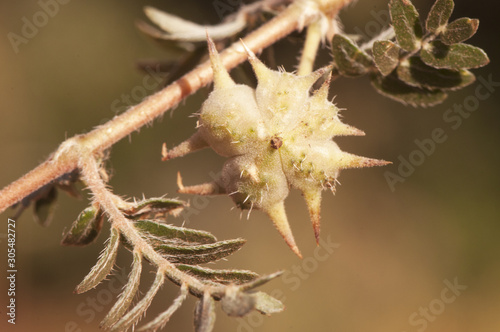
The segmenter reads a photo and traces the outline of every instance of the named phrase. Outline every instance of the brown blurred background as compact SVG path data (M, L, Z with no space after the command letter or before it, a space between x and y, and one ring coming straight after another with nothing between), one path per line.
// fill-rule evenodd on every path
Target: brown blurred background
M335 197L324 192L322 238L337 244L333 252L315 251L316 247L305 204L297 191L286 201L292 228L305 259L300 260L291 253L266 216L255 211L247 221L226 197L214 197L201 212L186 221L186 226L211 231L220 239L243 237L249 240L242 250L216 266L250 269L262 274L286 269L286 277L272 282L262 289L281 294L287 310L271 317L252 316L242 319L229 318L219 310L215 331L344 331L348 332L455 331L500 331L500 238L499 183L499 90L492 93L456 130L442 119L448 109L474 95L479 82L451 95L442 105L428 109L405 107L375 93L367 79L341 79L334 82L331 91L343 113L345 122L364 130L367 136L343 138L337 140L345 151L393 161L393 165L382 168L344 171ZM212 1L144 1L70 1L60 6L59 12L15 53L7 37L8 32L22 33L23 17L30 19L42 9L36 1L0 1L0 114L1 188L42 162L66 138L89 130L115 116L113 102L142 84L145 74L135 69L135 60L143 58L167 58L171 56L138 32L134 25L135 20L144 18L141 7L151 5L197 22L212 24L221 21ZM98 323L110 308L120 286L119 278L81 296L71 293L95 262L108 232L107 228L94 244L84 248L68 248L59 246L61 235L87 203L86 199L78 201L61 194L52 226L44 229L35 224L29 210L17 220L17 325L6 324L5 306L7 299L5 277L7 252L6 239L0 237L1 297L0 331L98 331ZM196 119L188 115L197 111L208 90L203 90L150 126L118 143L112 150L110 162L114 174L111 181L115 193L131 197L176 195L175 173L181 169L186 185L210 180L208 173L220 171L223 159L208 150L164 163L160 162L160 147L164 140L171 146L189 137L194 130ZM500 83L497 9L494 2L457 1L452 19L464 16L481 19L479 31L470 42L486 50L492 60L491 64L473 73ZM396 183L394 193L383 176L386 171L397 173L399 155L406 158L417 149L414 141L429 138L434 128L442 128L448 138L402 183ZM381 27L373 14L387 10L386 1L364 0L344 11L341 17L349 33L362 31L369 35ZM291 42L280 43L276 51L276 60L290 72L299 53L301 35L295 34ZM192 331L192 297L174 316L165 331ZM165 309L178 292L178 287L167 283L155 300L147 318ZM129 252L121 250L117 261L119 277L129 272L131 259ZM422 16L428 12L432 1L414 0ZM5 234L9 211L1 214L0 234ZM152 278L147 267L142 280L143 292ZM445 290L455 282L468 288ZM179 217L170 221L180 226L184 221ZM327 51L318 61L328 62ZM235 1L220 0L234 6Z

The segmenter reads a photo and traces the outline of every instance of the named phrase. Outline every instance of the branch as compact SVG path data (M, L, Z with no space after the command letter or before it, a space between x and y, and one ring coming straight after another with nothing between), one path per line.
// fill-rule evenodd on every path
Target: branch
M184 99L212 81L212 72L209 60L194 69L167 87L151 96L139 104L88 133L83 135L78 135L63 142L56 152L46 161L32 171L0 191L0 213L30 194L37 189L64 174L76 168L82 155L78 152L86 151L96 155L101 153L123 138L160 116ZM298 29L302 29L316 19L319 12L327 13L331 17L335 17L339 10L353 0L296 0L286 9L276 17L243 39L244 43L254 52L258 52ZM236 42L221 53L221 60L228 70L245 61L247 57L240 42Z

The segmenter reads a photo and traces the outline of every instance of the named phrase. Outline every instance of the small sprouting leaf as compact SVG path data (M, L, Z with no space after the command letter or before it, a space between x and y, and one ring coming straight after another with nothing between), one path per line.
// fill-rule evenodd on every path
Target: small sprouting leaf
M339 71L343 76L350 77L354 77L366 74L368 70L372 65L372 61L369 55L360 49L358 47L354 42L345 36L336 33L332 40L332 51L335 63Z
M465 18L461 18L454 21L447 25L442 35L441 40L443 43L449 45L459 43L469 39L475 34L478 28L479 24L479 20L475 19Z
M195 332L211 332L215 324L216 315L215 312L215 302L211 295L206 291L202 299L198 301L195 310L194 318Z
M188 246L184 245L161 245L155 246L155 250L170 262L176 264L199 264L216 261L226 257L238 250L247 242L243 239L233 239L235 240L220 241L212 244L196 245L192 245Z
M157 317L147 324L138 329L139 332L144 332L149 331L153 332L163 328L175 311L177 311L180 307L186 298L188 294L188 289L187 284L183 284L181 287L179 296L175 299L171 306L165 311L158 315Z
M126 209L121 210L127 215L128 218L135 219L140 218L145 216L154 218L159 215L174 214L174 215L179 212L185 207L185 202L173 199L159 198L150 198L139 202Z
M431 89L455 90L460 89L474 82L475 78L474 74L467 70L436 69L427 65L418 57L411 57L411 58L401 63L397 70L397 75L399 79L412 86Z
M104 215L100 209L94 206L90 206L83 210L79 215L69 231L64 236L61 244L65 246L83 246L92 243L97 237L101 231L104 219Z
M442 68L458 70L463 69L476 68L484 66L489 63L489 58L483 50L477 47L471 45L460 43L459 44L447 45L439 41L435 41L430 43L427 47L423 48L420 53L421 59L428 65L437 68Z
M224 296L221 300L221 307L224 312L229 316L234 317L243 317L254 309L256 301L252 294L249 294L241 291L235 286L228 286Z
M111 331L118 332L125 331L138 322L143 315L149 307L153 299L160 288L163 284L165 280L165 273L163 270L159 269L156 274L156 277L151 287L142 299L123 317L114 325L112 326Z
M376 66L383 76L387 76L398 66L399 60L400 47L390 41L386 40L380 41L375 41L373 45L373 55Z
M126 286L119 298L102 322L101 321L100 327L104 329L108 329L114 325L118 321L123 317L123 315L127 310L132 302L137 291L139 287L141 271L142 271L142 255L138 252L134 252L133 266Z
M389 4L391 19L399 46L406 51L411 52L418 50L421 45L422 29L417 10L409 0L391 0Z
M426 28L428 32L435 34L439 34L444 27L446 26L454 8L454 0L437 0L432 7L428 15L426 22Z
M120 238L120 233L116 228L112 227L111 230L111 234L108 243L106 247L95 266L91 270L81 283L79 284L75 290L76 293L82 293L87 291L95 287L110 273L113 266L115 262Z
M36 222L41 225L45 227L49 225L51 221L54 214L56 204L57 194L57 189L52 185L49 190L41 197L36 199L34 206L34 217Z
M253 280L259 277L259 275L251 271L239 270L217 270L205 268L199 266L185 265L177 265L178 269L194 276L202 280L204 280L222 284L228 284L232 283L237 284L242 284Z
M208 232L170 225L149 220L138 220L134 222L134 226L138 229L142 231L142 235L152 243L159 245L164 244L183 244L187 245L192 244L209 244L214 243L218 240L212 234Z
M402 103L406 105L410 105L414 107L427 107L437 105L446 99L447 94L439 90L431 90L410 86L401 81L393 75L386 76L388 77L376 76L372 77L371 83L379 93L387 97Z
M280 312L284 310L284 306L282 302L275 298L264 292L259 291L255 293L251 294L255 301L255 309L264 314L269 315Z

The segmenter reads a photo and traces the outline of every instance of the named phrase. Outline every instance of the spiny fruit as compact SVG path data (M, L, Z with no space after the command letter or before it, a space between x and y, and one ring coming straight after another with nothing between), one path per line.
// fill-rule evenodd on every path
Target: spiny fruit
M245 85L235 84L222 64L213 42L208 37L208 46L214 77L214 89L202 106L199 116L199 129L193 136L170 151L164 145L163 160L175 158L205 147L210 147L218 154L228 158L224 165L220 178L213 182L185 188L179 178L179 192L204 195L228 194L240 209L259 209L266 212L291 249L301 258L300 252L293 237L285 212L284 201L291 187L301 190L308 206L316 239L319 242L321 193L324 188L334 191L340 169L386 165L388 162L358 156L344 152L331 140L335 136L365 134L361 131L339 121L338 108L328 100L329 77L315 94L310 95L309 91L314 83L330 69L325 67L305 76L300 76L280 70L274 71L268 68L245 46L249 59L259 83L255 90Z

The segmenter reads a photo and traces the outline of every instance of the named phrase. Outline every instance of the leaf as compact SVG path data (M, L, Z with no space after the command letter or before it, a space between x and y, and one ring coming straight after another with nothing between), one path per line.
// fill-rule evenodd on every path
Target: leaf
M252 294L250 294L240 291L237 287L233 286L228 286L224 296L221 300L221 307L224 312L229 316L234 317L243 317L254 309L256 301Z
M417 57L411 57L411 58L401 63L397 70L397 75L399 79L412 86L431 89L438 89L455 90L460 89L474 82L476 77L468 70L463 70L437 69L427 65Z
M411 52L418 50L421 45L422 29L417 10L409 0L391 0L389 4L391 19L399 46L406 51Z
M81 283L79 284L75 290L75 292L79 294L87 291L95 287L110 273L113 266L115 262L119 243L120 235L119 231L113 227L111 229L111 234L108 243L106 247L95 266L91 270Z
M255 293L251 294L255 301L255 309L263 314L270 315L276 313L282 312L284 310L284 306L282 302L275 298L264 292L259 291Z
M99 326L104 329L108 329L113 326L116 322L120 320L131 304L138 290L140 282L140 278L142 269L142 255L138 252L134 252L133 267L130 273L127 284L125 288L117 301L107 315L103 320Z
M192 244L207 244L214 243L218 240L212 234L208 232L170 225L149 220L138 220L133 224L137 229L141 230L143 237L147 238L150 242L158 245L163 244L183 244L187 245Z
M458 70L463 69L476 68L484 66L489 63L489 58L483 50L474 46L462 43L450 45L446 45L439 41L434 41L421 50L420 55L422 60L428 65L437 68L442 68Z
M44 195L39 198L35 199L34 210L34 218L37 223L42 226L45 227L49 225L53 217L56 205L57 194L57 190L54 186L50 186L50 190L49 188Z
M139 321L141 317L149 307L153 299L160 288L163 284L165 280L165 275L163 270L159 269L156 274L156 277L151 287L142 299L138 302L136 306L132 309L121 319L112 327L111 331L121 332L126 330L135 324Z
M410 105L414 107L427 107L437 105L446 99L447 94L439 90L431 90L410 86L399 80L393 74L386 77L378 76L379 75L372 77L371 82L375 89L381 94L387 97L402 103L406 105Z
M211 295L206 291L202 299L198 301L195 310L194 318L195 332L211 332L215 324L216 315L215 312L215 302Z
M210 244L185 246L181 245L161 245L155 246L155 250L171 263L178 264L200 264L219 260L230 255L241 248L247 241L243 239L237 239L233 240L222 241Z
M246 283L239 286L238 286L240 290L244 291L248 291L263 285L265 284L271 280L276 278L282 275L284 271L280 271L267 275L265 275Z
M478 28L479 24L479 20L475 19L465 18L461 18L454 21L447 26L446 27L441 37L442 42L447 45L455 44L467 40L473 36L476 32Z
M431 33L435 34L439 34L446 26L454 8L454 0L437 0L432 7L428 15L426 22L426 30Z
M374 61L379 71L385 76L389 75L399 64L399 59L400 47L388 40L382 41L375 41L372 48L373 53Z
M83 210L79 215L69 231L65 234L61 242L61 245L68 246L82 246L87 245L95 241L100 232L101 231L104 219L104 214L98 208L91 206Z
M175 311L177 311L180 307L186 298L188 294L188 289L187 284L183 284L181 287L179 296L175 299L171 306L165 311L160 314L153 320L149 323L138 329L139 332L152 331L156 331L163 328Z
M127 215L128 218L135 219L140 218L146 216L153 218L158 215L175 214L179 212L186 206L184 202L179 200L162 198L150 198L139 202L132 206L126 209L121 210Z
M332 40L332 51L335 63L339 71L343 76L350 77L354 77L362 75L368 72L369 69L372 65L372 61L369 55L364 52L365 51L360 50L354 42L345 36L336 33Z
M224 284L228 284L232 283L237 284L242 284L253 280L259 277L259 275L251 271L239 270L216 270L197 266L187 265L177 265L177 268L182 271L194 276L202 280L211 281L217 283Z

